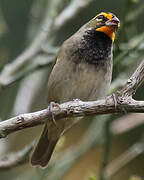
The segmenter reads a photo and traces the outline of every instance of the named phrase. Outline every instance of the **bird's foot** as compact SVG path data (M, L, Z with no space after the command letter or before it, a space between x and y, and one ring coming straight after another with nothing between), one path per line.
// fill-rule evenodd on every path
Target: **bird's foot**
M54 107L58 107L60 110L60 108L59 104L54 102L50 102L49 109L50 114L51 113L53 123L56 125L55 116L53 110Z
M117 107L117 98L115 94L112 94L112 97L114 102L115 110Z

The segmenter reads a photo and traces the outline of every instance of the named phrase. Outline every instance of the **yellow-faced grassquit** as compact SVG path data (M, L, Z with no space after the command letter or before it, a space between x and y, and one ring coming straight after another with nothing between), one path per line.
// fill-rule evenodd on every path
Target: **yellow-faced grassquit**
M118 18L113 14L111 13L106 13L102 12L96 16L91 20L80 28L77 32L63 43L57 55L56 62L51 73L48 83L48 102L54 102L61 103L75 99L79 99L85 101L90 101L100 99L105 97L110 85L112 76L112 72L113 44L115 37L115 33L119 26L120 22ZM52 123L49 127L46 123L43 132L37 145L32 155L31 161L32 165L39 165L44 168L48 163L50 159L54 149L60 137L72 124L81 118L73 118L65 119L67 118L59 120L56 124Z

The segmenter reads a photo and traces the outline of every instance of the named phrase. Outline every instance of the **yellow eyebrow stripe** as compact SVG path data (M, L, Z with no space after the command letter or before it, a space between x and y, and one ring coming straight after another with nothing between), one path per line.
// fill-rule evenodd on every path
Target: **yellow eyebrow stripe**
M99 17L97 16L102 15L104 16L108 19L112 19L113 18L113 14L112 13L108 13L103 12L99 13L96 17Z

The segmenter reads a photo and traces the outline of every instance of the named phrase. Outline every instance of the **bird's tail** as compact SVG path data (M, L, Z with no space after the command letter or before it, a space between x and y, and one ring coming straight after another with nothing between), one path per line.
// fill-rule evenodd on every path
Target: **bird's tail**
M41 167L45 167L48 163L51 157L57 142L59 138L60 137L54 138L49 137L47 125L47 123L44 127L44 129L41 136L39 141L32 155L31 160L31 164L34 165L40 165Z

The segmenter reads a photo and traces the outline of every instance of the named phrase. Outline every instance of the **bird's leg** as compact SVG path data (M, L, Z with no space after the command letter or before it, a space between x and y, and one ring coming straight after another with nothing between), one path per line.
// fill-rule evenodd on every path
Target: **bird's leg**
M59 104L54 102L50 102L49 109L50 114L51 113L53 123L56 125L55 116L53 112L53 108L56 107L58 107L60 110L60 108Z

